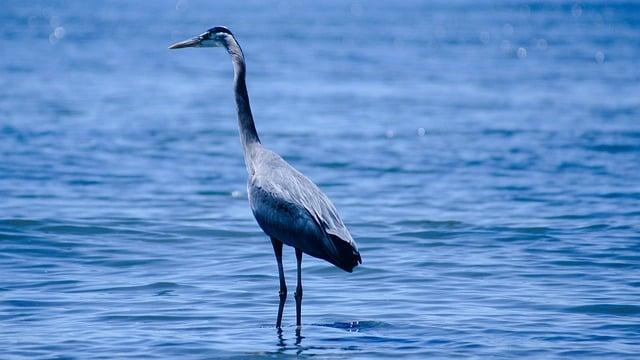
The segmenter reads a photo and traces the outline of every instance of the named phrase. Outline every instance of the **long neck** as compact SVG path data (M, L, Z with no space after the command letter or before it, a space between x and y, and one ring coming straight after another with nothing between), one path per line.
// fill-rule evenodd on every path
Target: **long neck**
M229 36L226 46L227 50L231 56L234 69L234 90L237 109L239 130L247 169L250 173L252 172L251 157L253 145L261 143L257 133L252 115L245 78L246 68L243 53L240 47L233 37Z

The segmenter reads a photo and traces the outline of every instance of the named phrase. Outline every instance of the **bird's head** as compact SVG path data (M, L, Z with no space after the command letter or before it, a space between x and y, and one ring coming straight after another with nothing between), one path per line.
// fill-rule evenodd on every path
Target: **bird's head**
M168 47L170 49L177 49L189 47L225 47L233 36L231 32L228 28L221 26L217 26L208 30L202 34L192 38L174 44Z

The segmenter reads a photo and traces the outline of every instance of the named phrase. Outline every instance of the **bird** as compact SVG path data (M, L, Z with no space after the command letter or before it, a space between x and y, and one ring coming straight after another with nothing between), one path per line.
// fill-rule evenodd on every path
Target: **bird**
M297 270L297 284L294 295L296 303L296 327L301 328L301 310L303 293L301 267L303 253L326 261L347 272L352 272L355 267L363 262L356 243L329 198L309 179L285 161L281 156L262 145L256 129L250 105L246 81L246 68L244 54L235 36L226 26L216 26L195 37L171 45L168 49L224 47L231 57L234 73L233 84L240 137L247 174L247 191L250 208L259 226L271 241L277 264L279 279L279 301L276 328L281 329L284 305L287 297L287 289L282 260L283 244L295 248Z

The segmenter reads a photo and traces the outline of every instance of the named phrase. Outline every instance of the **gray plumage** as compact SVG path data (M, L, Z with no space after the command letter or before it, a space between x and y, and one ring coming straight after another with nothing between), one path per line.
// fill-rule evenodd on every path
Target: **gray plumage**
M282 264L282 243L294 247L296 252L298 280L295 294L296 302L296 323L300 327L302 293L301 276L301 261L303 252L312 256L326 260L349 273L362 261L356 244L334 206L323 192L311 181L295 169L275 153L265 148L261 143L256 130L251 111L245 79L246 69L243 52L232 33L226 27L214 27L201 35L172 45L171 49L190 47L224 47L231 56L234 69L234 89L240 135L248 177L247 189L251 209L260 227L270 237L277 260L280 280L280 302L276 326L281 327L282 312L286 295L286 285Z
M253 174L249 175L248 187L249 199L252 211L259 225L269 236L274 237L288 245L299 249L312 256L324 259L346 271L350 272L361 260L356 244L337 212L334 206L327 197L315 184L287 163L278 155L257 144L252 150L252 160Z

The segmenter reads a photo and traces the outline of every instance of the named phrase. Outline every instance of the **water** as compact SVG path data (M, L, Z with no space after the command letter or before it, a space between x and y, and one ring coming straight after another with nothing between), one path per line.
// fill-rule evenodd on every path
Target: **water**
M640 351L640 73L640 5L630 2L419 2L251 3L179 1L166 2L7 1L0 11L0 358L261 358L305 356L325 358L454 357L497 358L635 358ZM281 336L273 328L278 303L276 265L271 246L252 218L246 199L246 176L237 135L228 55L220 49L167 51L167 45L223 23L236 32L248 58L249 90L261 140L319 184L336 204L360 247L364 263L351 275L311 257L304 257L303 331L296 337L293 297L290 293ZM291 290L295 281L294 252L287 248L284 261Z

